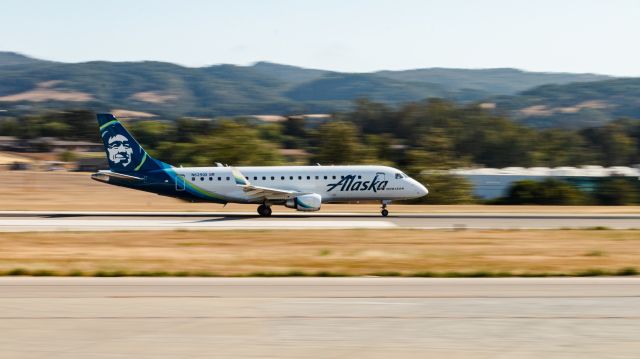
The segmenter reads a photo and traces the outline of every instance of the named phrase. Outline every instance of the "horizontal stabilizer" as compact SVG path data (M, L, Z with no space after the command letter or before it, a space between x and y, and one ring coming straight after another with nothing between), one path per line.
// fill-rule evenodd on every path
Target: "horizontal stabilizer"
M109 182L109 178L116 178L122 180L134 182L144 181L144 178L133 176L115 172L108 170L102 170L98 172L91 175L92 179L103 182Z

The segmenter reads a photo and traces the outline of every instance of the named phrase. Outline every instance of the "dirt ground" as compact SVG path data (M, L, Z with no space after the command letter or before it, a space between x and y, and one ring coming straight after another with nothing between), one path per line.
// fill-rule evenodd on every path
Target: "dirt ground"
M218 204L194 204L152 194L108 185L90 179L90 173L59 172L0 171L0 210L57 210L80 211L115 211L119 210L136 211L255 211L255 205L230 204L224 207ZM640 213L640 206L502 206L468 205L441 206L437 205L407 205L391 204L390 211L397 213L407 212L438 213L448 212L487 213L495 212L508 213L536 212L549 213ZM323 205L322 212L379 212L379 204L329 204ZM293 210L282 207L275 207L275 212L287 212Z
M419 272L448 273L504 272L512 275L543 274L577 274L597 270L612 272L628 267L640 269L640 230L556 230L510 231L488 230L466 231L404 230L368 230L274 231L210 231L102 232L0 233L0 273L7 274L23 271L48 271L52 274L94 275L101 271L125 274L165 272L175 275L256 275L274 273L286 274L294 271L312 275L322 271L344 275L414 275Z

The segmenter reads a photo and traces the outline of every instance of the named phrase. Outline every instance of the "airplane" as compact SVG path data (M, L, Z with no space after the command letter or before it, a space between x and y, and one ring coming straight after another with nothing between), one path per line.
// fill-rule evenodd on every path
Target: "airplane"
M261 216L267 217L272 215L271 205L281 205L301 211L318 211L323 203L338 203L368 201L380 201L382 217L388 215L387 205L392 201L416 198L427 195L428 191L424 186L397 169L386 166L365 165L269 166L235 167L220 164L210 167L175 167L150 156L124 127L122 123L111 114L97 114L99 130L104 146L110 170L101 170L91 175L92 179L113 185L145 191L193 202L232 203L258 204L257 212Z

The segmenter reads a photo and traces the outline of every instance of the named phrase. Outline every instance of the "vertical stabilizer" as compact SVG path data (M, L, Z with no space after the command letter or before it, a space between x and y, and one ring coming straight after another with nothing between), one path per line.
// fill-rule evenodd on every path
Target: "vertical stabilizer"
M101 137L102 138L109 165L111 171L122 173L143 173L148 171L160 169L168 165L154 159L146 153L146 152L117 119L111 114L97 114L97 118Z

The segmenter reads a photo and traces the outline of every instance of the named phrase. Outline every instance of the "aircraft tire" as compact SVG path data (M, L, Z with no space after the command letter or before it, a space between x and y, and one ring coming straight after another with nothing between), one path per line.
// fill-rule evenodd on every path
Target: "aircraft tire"
M384 217L388 216L389 213L387 209L382 209L381 212L382 216Z
M271 208L270 207L263 204L258 207L257 211L260 216L266 217L271 216L272 212Z

